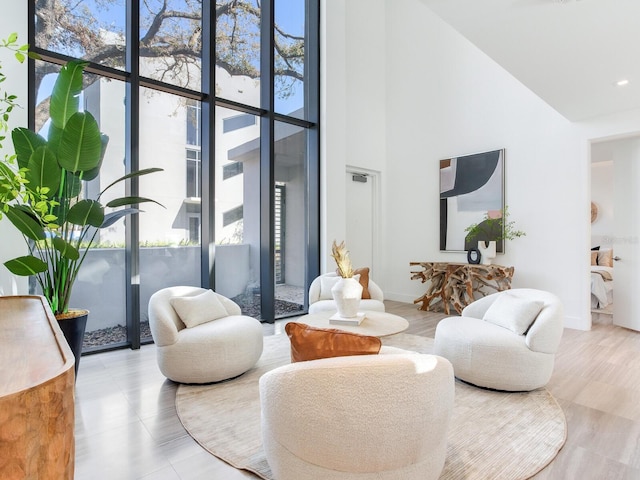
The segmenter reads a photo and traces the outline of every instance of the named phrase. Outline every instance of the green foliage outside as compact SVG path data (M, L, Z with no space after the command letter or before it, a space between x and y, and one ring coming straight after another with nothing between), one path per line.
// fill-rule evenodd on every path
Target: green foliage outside
M133 196L117 198L103 205L99 202L101 195L112 186L127 179L163 170L158 168L152 168L128 174L111 183L94 199L83 198L82 182L92 180L99 175L109 137L102 135L95 119L90 113L80 110L79 99L83 86L83 73L86 63L72 60L62 68L52 91L49 112L51 120L47 139L26 128L15 128L11 133L15 155L6 155L0 163L0 218L4 215L22 234L30 254L9 260L4 264L12 274L23 276L34 276L55 315L68 312L72 288L80 268L89 250L94 246L99 229L108 227L125 216L139 212L135 205L145 202L156 202L151 199ZM17 35L12 34L6 42L9 49L16 45ZM5 127L10 111L14 104L5 107L3 119ZM24 47L17 47L18 59L24 59ZM15 97L0 92L2 96L13 102ZM105 206L116 210L106 213Z

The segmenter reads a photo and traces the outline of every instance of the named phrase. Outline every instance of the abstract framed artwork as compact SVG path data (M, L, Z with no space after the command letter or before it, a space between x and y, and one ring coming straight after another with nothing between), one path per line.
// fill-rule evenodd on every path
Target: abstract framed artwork
M477 246L477 240L473 242L468 241L466 229L470 224L480 223L486 218L499 218L504 210L504 179L505 149L444 159L439 161L440 197L440 251L448 251L461 252ZM502 241L497 241L496 252L504 252L504 245Z

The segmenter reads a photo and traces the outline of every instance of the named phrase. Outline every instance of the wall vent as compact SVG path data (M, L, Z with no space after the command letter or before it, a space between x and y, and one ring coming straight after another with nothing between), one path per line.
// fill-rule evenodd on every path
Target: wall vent
M352 181L356 182L367 183L367 176L364 174L353 174L352 177Z

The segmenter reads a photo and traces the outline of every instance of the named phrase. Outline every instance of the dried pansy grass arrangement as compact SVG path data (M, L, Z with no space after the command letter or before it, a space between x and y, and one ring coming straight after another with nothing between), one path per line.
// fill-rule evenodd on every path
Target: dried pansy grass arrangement
M345 246L345 242L343 241L338 245L334 239L332 246L332 256L336 263L339 275L344 278L352 278L354 274L351 261L349 257L349 253Z

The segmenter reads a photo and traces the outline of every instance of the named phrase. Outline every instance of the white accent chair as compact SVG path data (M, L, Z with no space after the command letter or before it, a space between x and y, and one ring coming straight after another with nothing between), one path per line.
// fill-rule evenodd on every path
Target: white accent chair
M314 314L324 312L337 311L336 305L331 295L330 288L332 278L337 280L338 276L335 272L331 272L320 275L313 280L309 289L309 314ZM383 291L373 280L369 279L368 287L371 299L361 299L359 311L374 311L385 312L384 297Z
M161 372L169 379L181 383L206 383L220 381L238 376L253 367L261 355L263 348L263 328L257 319L242 315L240 307L233 301L219 294L215 294L226 310L228 315L187 329L169 301L175 297L192 297L208 291L199 287L185 286L177 286L162 289L152 295L149 301L148 311L151 333L157 348L157 361Z
M438 479L444 466L447 448L447 434L454 401L454 377L451 365L446 359L433 355L420 354L383 346L379 355L363 355L327 358L294 363L279 367L263 375L259 381L263 446L274 477L280 480L387 480Z
M474 385L503 391L529 391L545 386L553 373L555 355L560 343L563 330L563 307L558 297L549 292L533 289L513 289L492 294L475 301L464 308L460 317L448 317L438 323L435 334L434 353L446 358L452 363L456 377ZM526 302L538 304L539 314L534 307L530 325L521 323L520 328L524 333L519 335L517 324L526 314L519 308L496 309L494 303L504 295L521 300L523 306ZM490 309L492 305L501 318L492 317Z

